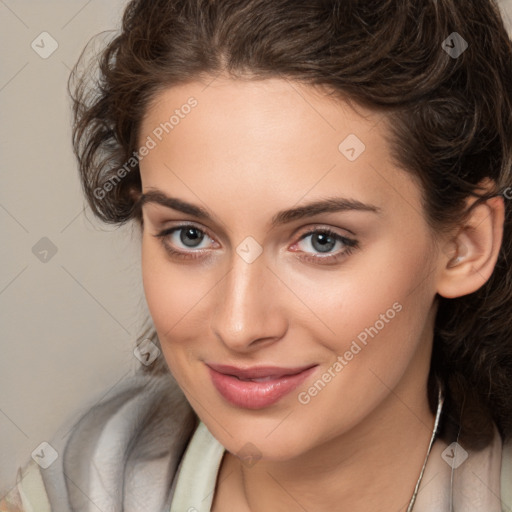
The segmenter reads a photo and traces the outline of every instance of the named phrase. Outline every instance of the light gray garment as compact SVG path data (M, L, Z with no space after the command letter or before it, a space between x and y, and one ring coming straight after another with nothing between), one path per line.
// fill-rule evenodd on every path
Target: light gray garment
M111 397L104 400L85 414L69 436L51 442L61 456L47 469L40 470L53 512L169 512L179 475L181 486L200 484L191 472L179 474L184 453L199 423L198 419L170 374L160 376L139 376L131 378ZM446 450L453 455L449 445L440 439L436 440L429 458L413 512L512 512L512 444L508 443L504 449L500 436L496 433L493 443L480 452L467 452L468 457L459 467L453 468L447 463ZM215 477L221 452L213 449L215 456L208 462L210 470L203 472L210 480ZM195 460L202 461L196 452Z

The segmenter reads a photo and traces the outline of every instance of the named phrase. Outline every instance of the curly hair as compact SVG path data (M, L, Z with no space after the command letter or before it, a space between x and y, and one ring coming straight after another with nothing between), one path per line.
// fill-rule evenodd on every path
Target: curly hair
M153 97L165 88L223 72L237 78L260 79L280 77L323 88L341 98L383 113L391 129L389 144L394 161L421 184L425 217L433 230L440 231L459 224L467 215L466 201L470 195L484 200L500 194L512 199L512 45L495 0L223 0L132 0L125 9L121 29L82 71L78 66L87 59L85 49L70 77L69 89L73 102L73 142L85 195L93 212L105 222L121 224L133 219L143 223L136 198L142 187L136 153L141 121ZM495 269L489 280L474 293L454 299L439 297L428 389L431 408L435 409L437 382L444 383L446 416L440 435L445 437L456 428L464 444L480 450L490 442L495 424L504 439L512 437L512 266L512 208L506 200L504 237ZM481 194L478 184L488 177L495 189ZM450 53L455 40L468 43L461 54ZM163 362L149 369L154 372L169 371Z

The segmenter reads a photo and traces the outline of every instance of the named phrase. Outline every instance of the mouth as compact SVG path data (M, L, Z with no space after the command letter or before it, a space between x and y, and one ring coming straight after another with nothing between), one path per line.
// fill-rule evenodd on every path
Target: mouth
M225 365L207 364L211 379L214 386L222 397L231 404L245 409L259 409L270 406L278 401L293 390L312 374L318 365L309 365L300 367L288 368L272 366L263 366L248 368L241 368Z

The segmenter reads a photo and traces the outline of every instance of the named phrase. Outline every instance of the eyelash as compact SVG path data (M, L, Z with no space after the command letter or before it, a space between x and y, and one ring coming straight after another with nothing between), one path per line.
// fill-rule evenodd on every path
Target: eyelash
M315 227L304 233L300 237L294 245L311 235L318 234L326 235L341 243L345 246L342 252L326 255L328 256L314 256L309 253L299 257L306 261L321 264L336 263L352 254L353 251L360 247L357 240L345 237L335 232L328 228L317 228ZM175 232L188 228L192 228L205 235L210 238L208 232L192 224L182 224L162 231L153 235L160 240L164 248L169 255L185 260L195 260L199 258L204 258L203 250L189 251L180 251L171 247L166 238Z

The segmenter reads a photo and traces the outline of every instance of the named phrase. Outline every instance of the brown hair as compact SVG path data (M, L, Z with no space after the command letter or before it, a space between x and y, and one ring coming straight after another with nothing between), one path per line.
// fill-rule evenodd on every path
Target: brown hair
M142 218L134 192L142 187L136 160L120 180L118 170L134 156L141 120L151 100L161 89L221 72L251 79L280 77L319 86L342 97L384 113L392 132L390 145L395 162L418 179L423 189L425 215L432 228L438 231L459 223L466 216L465 201L484 178L490 178L496 187L481 199L512 192L512 46L495 1L488 0L253 0L132 0L125 9L121 30L100 54L96 78L92 80L90 68L78 71L85 51L69 79L74 108L73 143L87 200L94 213L106 222L119 223ZM441 435L447 437L450 428L462 428L460 440L469 447L481 448L490 442L494 422L503 438L512 437L512 268L506 263L512 260L512 209L507 201L504 239L494 274L477 292L455 299L438 298L439 306L435 324L434 345L429 383L429 397L434 411L438 377L446 389L446 418ZM469 45L460 55L448 54L459 34ZM168 371L164 362L150 371Z

